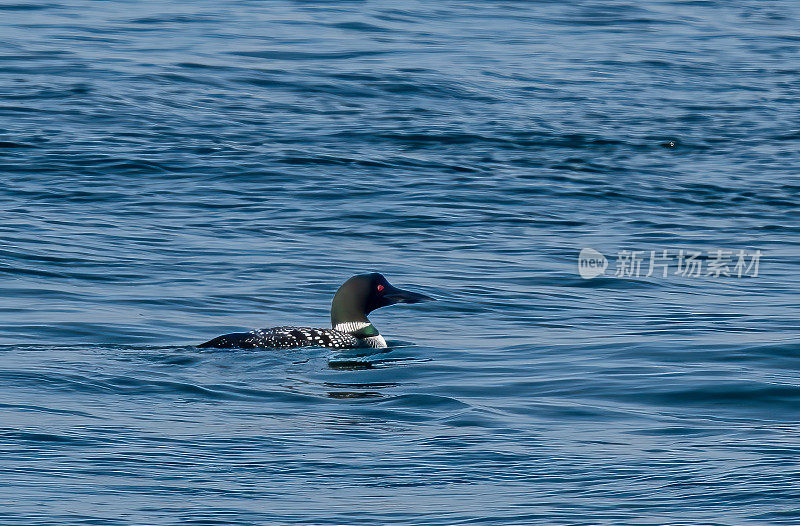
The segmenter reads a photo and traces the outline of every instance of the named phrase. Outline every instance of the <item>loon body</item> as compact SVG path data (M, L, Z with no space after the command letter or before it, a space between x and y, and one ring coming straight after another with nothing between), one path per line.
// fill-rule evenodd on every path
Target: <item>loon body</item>
M282 349L309 346L318 346L330 348L342 348L365 347L383 348L387 347L385 340L367 318L367 314L378 308L398 303L416 303L433 299L425 295L396 288L389 283L384 276L378 273L373 273L354 276L346 281L335 293L331 306L331 321L332 329L284 326L241 333L233 333L220 336L202 344L197 347L232 348L275 348Z

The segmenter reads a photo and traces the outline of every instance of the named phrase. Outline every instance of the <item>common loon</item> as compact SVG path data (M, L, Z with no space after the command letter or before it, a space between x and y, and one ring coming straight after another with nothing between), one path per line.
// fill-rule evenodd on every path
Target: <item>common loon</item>
M335 293L331 306L331 319L332 329L284 326L241 333L233 333L220 336L197 346L203 348L209 347L220 348L278 348L282 349L309 346L318 346L330 348L343 348L362 347L387 348L385 340L367 318L367 314L378 308L398 303L416 303L434 299L422 294L403 290L392 286L380 272L353 276L344 283Z

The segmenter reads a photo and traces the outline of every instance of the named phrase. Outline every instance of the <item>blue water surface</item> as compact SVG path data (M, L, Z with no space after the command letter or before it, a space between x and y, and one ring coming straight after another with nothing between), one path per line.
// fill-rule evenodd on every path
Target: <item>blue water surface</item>
M0 525L467 524L800 524L800 323L800 178L800 4L790 0L503 1L40 1L0 3ZM384 350L200 350L193 345L225 332L290 324L328 326L331 295L349 275L381 270L392 283L437 297L438 302L381 309L370 317L392 346ZM699 251L706 266L716 250L762 254L757 275L728 276L646 273L649 251ZM588 246L610 260L605 275L585 280L578 275L578 253ZM642 252L642 274L614 275L621 250Z

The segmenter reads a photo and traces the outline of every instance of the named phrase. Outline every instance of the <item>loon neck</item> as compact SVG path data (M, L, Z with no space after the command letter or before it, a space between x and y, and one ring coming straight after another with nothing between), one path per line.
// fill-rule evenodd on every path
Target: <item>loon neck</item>
M363 345L374 348L386 348L387 344L384 338L372 324L368 321L357 321L343 322L335 325L334 329L338 331L345 332L361 340Z
M379 331L373 326L369 320L364 317L364 320L342 322L338 323L333 326L334 330L344 332L352 335L358 338L366 338L379 335Z
M369 301L371 286L371 281L362 276L354 276L341 285L334 295L331 304L331 326L335 329L345 332L353 332L371 324L366 315L370 312ZM344 329L337 329L341 326L347 327Z

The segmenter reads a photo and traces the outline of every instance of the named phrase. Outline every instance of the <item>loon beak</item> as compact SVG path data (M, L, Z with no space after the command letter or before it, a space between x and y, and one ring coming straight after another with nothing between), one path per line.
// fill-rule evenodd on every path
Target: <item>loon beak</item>
M432 301L435 299L426 295L419 293L404 290L389 286L392 287L384 293L383 297L391 303L389 304L402 303L412 304L427 301Z

